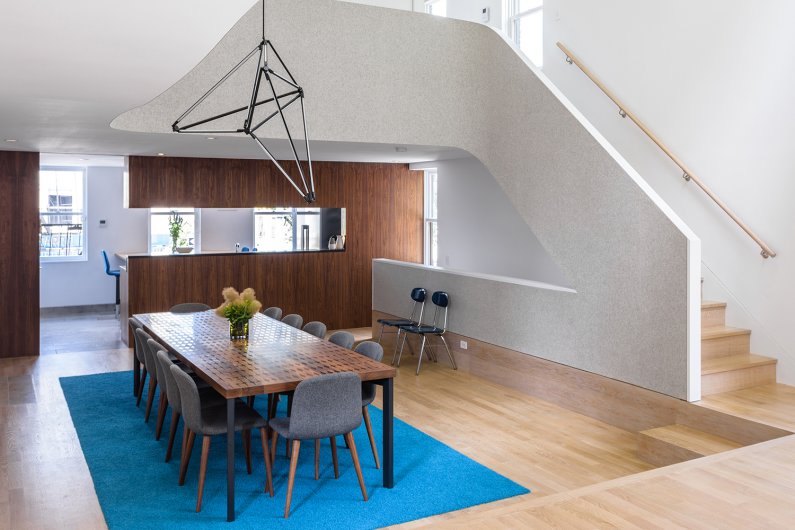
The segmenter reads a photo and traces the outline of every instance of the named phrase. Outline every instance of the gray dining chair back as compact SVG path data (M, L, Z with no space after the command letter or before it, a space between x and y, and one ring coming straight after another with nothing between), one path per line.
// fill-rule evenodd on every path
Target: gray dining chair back
M135 332L137 340L140 342L144 357L144 363L148 373L155 381L157 380L156 365L155 367L154 357L149 350L148 341L153 338L145 331L141 328L137 328Z
M167 391L163 385L164 381L163 368L158 360L157 352L165 351L165 348L155 340L150 337L147 341L147 347L150 353L152 359L152 363L155 367L156 378L161 387L161 392Z
M317 321L313 321L305 324L302 330L320 339L323 339L326 333L327 327L324 323Z
M355 343L355 339L354 335L350 332L344 330L340 330L335 332L329 336L328 341L347 349L351 349Z
M142 323L137 319L133 317L128 319L130 329L132 330L134 341L134 352L136 357L138 361L145 364L145 361L143 347L139 336L136 332L137 329L142 329Z
M341 372L340 373L326 374L304 380L295 389L289 427L289 438L294 440L319 439L351 432L361 424L361 380L357 373Z
M264 315L277 320L281 320L283 312L281 308L273 306L266 309L263 312Z
M169 405L172 407L172 413L182 413L181 399L178 386L170 368L175 365L171 360L165 350L159 349L156 353L156 358L159 365L163 381L160 385L164 384Z
M203 432L201 405L198 389L193 379L186 373L177 366L172 364L169 368L177 385L180 397L180 403L182 416L186 426L195 433L199 433Z
M383 348L379 343L371 341L365 341L356 346L355 351L378 362L382 361L384 354ZM376 393L376 389L374 384L369 382L362 382L362 401L361 406L369 405L375 397Z
M201 303L182 303L174 305L168 310L172 313L180 314L201 312L206 311L212 309L209 305Z
M303 322L303 316L296 314L289 314L284 317L281 321L297 329L301 329Z

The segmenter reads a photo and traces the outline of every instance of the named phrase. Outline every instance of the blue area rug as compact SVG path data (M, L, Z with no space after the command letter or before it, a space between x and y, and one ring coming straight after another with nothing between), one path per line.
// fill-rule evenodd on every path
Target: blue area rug
M253 475L247 475L239 434L236 449L236 521L227 528L293 527L298 528L373 528L396 524L526 493L527 489L483 466L396 418L394 429L395 455L395 488L387 489L382 486L382 472L375 467L364 424L354 434L369 498L368 502L363 501L350 456L340 436L338 442L340 478L334 479L329 440L321 444L320 481L314 481L314 443L302 443L289 520L283 519L289 464L281 439L274 467L274 498L264 493L265 468L258 434L252 433ZM166 418L160 442L154 440L156 410L152 411L149 424L143 422L144 402L136 409L131 390L132 372L117 372L95 375L61 378L60 382L84 453L107 524L111 529L172 528L203 528L226 523L226 437L213 437L201 513L195 513L201 441L197 436L184 487L177 486L182 432L181 419L171 462L164 463L170 415ZM381 450L381 410L371 407L371 418L377 443ZM255 405L263 415L267 399L260 397Z

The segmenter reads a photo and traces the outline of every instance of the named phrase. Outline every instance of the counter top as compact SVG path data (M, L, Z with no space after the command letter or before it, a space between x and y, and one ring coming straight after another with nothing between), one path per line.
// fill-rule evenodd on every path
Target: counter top
M164 254L160 253L155 254L146 252L118 252L114 254L121 260L126 261L130 258L145 257L183 257L213 255L239 255L244 256L249 255L284 254L299 254L310 253L333 252L344 252L346 249L336 249L332 250L326 249L309 249L311 250L277 251L237 252L231 251L203 251L197 252L193 251L189 253L168 253Z

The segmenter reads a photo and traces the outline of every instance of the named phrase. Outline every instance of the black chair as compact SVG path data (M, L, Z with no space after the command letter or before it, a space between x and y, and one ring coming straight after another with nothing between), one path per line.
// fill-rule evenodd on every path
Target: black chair
M437 336L443 343L450 359L453 369L457 369L456 363L452 354L444 337L446 331L448 311L450 298L448 293L441 291L433 292L432 301L435 306L433 321L430 325L425 325L421 323L414 325L409 325L399 326L404 333L403 342L398 355L397 364L399 367L402 353L408 334L417 334L422 336L422 342L416 374L419 374L426 343L427 336ZM440 326L440 317L444 319Z
M380 344L385 332L384 327L395 327L396 331L388 331L385 333L396 333L395 343L395 347L391 364L395 365L395 358L398 350L397 346L400 341L401 326L412 325L418 324L422 321L427 291L423 288L418 287L411 290L411 295L412 302L409 317L401 319L378 319L377 322L381 324L378 342Z
M211 407L204 407L197 386L191 377L177 366L169 367L179 389L183 420L188 431L184 454L180 468L180 485L184 484L184 480L191 454L195 435L203 436L202 450L196 508L196 512L201 511L202 499L211 439L215 435L227 434L227 404ZM235 432L242 431L244 449L246 456L248 474L251 474L251 448L250 431L254 429L260 430L266 473L265 491L273 496L271 465L268 453L267 420L241 401L235 400Z
M120 303L120 269L111 269L108 256L106 250L101 251L104 261L104 269L106 274L115 278L115 296L116 312L118 315Z
M274 418L268 423L274 432L272 449L274 454L277 439L279 435L293 441L284 516L289 517L292 492L298 460L301 440L317 440L329 437L332 445L332 455L336 469L336 448L334 437L343 433L348 445L364 500L368 499L352 431L361 424L361 380L357 374L349 371L318 376L304 380L295 389L291 416L287 418ZM316 476L317 474L317 455L316 457Z

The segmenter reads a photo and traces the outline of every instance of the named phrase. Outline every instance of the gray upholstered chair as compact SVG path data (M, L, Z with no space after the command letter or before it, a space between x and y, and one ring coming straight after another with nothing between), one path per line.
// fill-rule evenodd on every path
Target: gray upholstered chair
M206 311L212 309L210 306L202 303L180 303L182 304L177 304L171 307L169 311L172 313L176 313L180 314L189 313L201 312Z
M289 518L292 492L298 460L301 440L318 440L329 437L332 445L332 453L336 470L336 447L334 437L343 433L348 444L364 501L368 499L352 431L361 424L361 380L357 374L350 372L341 372L313 377L300 382L294 391L292 413L290 417L271 419L270 425L274 432L272 450L275 454L276 439L280 435L292 441L292 450L284 517ZM316 452L315 464L317 477L318 457Z
M264 315L279 321L282 317L282 309L274 306L275 307L270 307L264 310L263 313Z
M303 331L304 331L320 339L324 338L327 328L327 327L324 323L317 321L312 321L303 326Z
M158 360L157 354L161 351L166 351L164 347L152 338L147 339L147 347L152 357L152 363L155 368L156 379L159 385L160 390L159 394L158 411L155 432L155 439L159 441L166 412L169 404L167 393L167 389L165 385L165 377L163 373L163 368Z
M329 336L328 341L347 349L351 349L355 342L355 338L353 334L347 331L341 330L335 332Z
M168 444L165 459L168 463L171 458L176 431L177 426L182 413L181 401L178 387L175 379L170 369L171 366L176 366L165 351L159 348L156 352L156 359L160 367L158 374L162 374L163 382L160 387L165 386L168 404L171 408L171 418ZM208 407L225 405L225 399L213 389L209 387L199 388L199 394L201 398L202 407ZM183 431L182 456L184 456L184 447L188 432L186 427Z
M376 468L380 468L378 453L369 415L368 408L376 396L376 385L369 382L362 382L362 416L364 420L370 443L374 458ZM383 347L378 343L371 341L364 341L355 348L356 352L366 356L381 363L384 353Z
M135 332L137 339L140 343L143 350L146 370L149 376L149 383L147 401L144 420L148 423L155 394L158 384L155 358L153 352L149 349L148 341L153 338L145 331L141 328L137 328ZM143 382L141 385L141 392L143 392Z
M303 322L303 316L296 314L289 314L281 319L282 322L287 324L297 329L301 329Z
M140 376L136 397L136 406L140 405L143 389L147 376L147 369L145 363L144 350L138 335L135 331L142 328L142 323L132 316L128 321L134 342L134 362L138 363Z
M184 479L190 459L193 443L196 435L203 436L198 491L197 495L196 512L201 511L202 500L207 464L212 436L227 433L227 405L202 407L202 400L196 385L192 378L177 366L169 367L179 389L183 419L188 432L183 459L180 468L180 484L184 484ZM255 428L260 430L266 473L265 490L273 497L271 465L268 453L267 420L240 400L235 400L235 431L242 431L244 449L246 456L248 472L251 473L251 448L250 431Z

